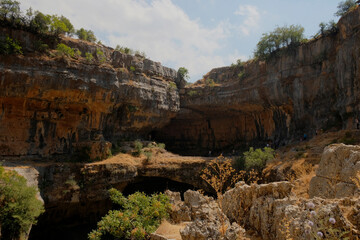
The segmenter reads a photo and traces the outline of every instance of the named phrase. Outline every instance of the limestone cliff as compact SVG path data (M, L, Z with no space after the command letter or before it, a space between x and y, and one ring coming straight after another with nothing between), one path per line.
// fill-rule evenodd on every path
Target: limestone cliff
M256 144L260 145L270 142L275 146L285 143L292 139L300 139L305 132L308 136L314 135L317 129L344 128L351 128L355 117L359 114L360 108L359 102L360 70L360 43L359 38L360 10L358 8L343 17L338 23L338 33L313 39L283 56L273 58L266 62L260 61L251 61L242 66L225 67L214 69L204 76L205 80L214 79L215 85L200 83L186 87L180 94L181 104L179 113L164 130L159 132L158 136L172 146L174 150L188 149L190 154L203 148L203 153L210 151L219 151L230 150Z
M24 50L24 56L1 56L0 61L0 156L43 156L69 154L80 149L88 149L93 158L102 157L109 147L108 141L114 141L125 138L147 137L150 132L167 124L179 109L179 98L178 91L173 86L177 76L177 72L160 64L138 56L127 55L103 46L72 39L59 39L64 43L81 51L83 56L76 59L56 57L51 54L33 53L34 45L40 41L34 34L18 30L0 29L0 32L19 40ZM101 50L106 58L106 63L89 63L84 59L85 53L91 53L97 57L97 50Z

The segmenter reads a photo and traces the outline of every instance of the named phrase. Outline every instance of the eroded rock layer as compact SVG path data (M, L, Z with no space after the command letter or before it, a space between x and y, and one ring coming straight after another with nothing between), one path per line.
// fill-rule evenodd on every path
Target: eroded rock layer
M159 137L171 144L174 150L181 151L187 148L191 154L197 149L202 148L204 153L210 151L227 149L231 150L238 147L270 142L274 147L285 143L290 139L300 139L305 132L309 136L314 135L317 130L334 128L351 128L355 117L359 112L360 43L359 38L360 9L358 8L343 17L338 23L338 33L311 40L307 43L289 50L287 54L272 58L266 62L258 61L249 62L244 65L214 69L204 76L203 83L188 87L181 91L181 108L179 113L164 130L158 133ZM210 79L215 80L213 85Z
M138 56L127 55L103 46L70 39L62 39L61 41L72 47L80 50L84 56L88 52L100 59L100 50L107 60L103 64L87 62L84 57L76 59L57 57L50 55L32 53L33 47L39 39L30 33L17 30L0 29L2 33L7 34L19 40L25 51L24 56L1 56L0 61L0 156L45 156L67 154L72 153L78 149L88 148L93 158L100 157L109 148L108 141L129 137L146 137L154 129L160 128L167 124L179 109L179 95L175 88L171 87L177 76L177 72L160 64Z

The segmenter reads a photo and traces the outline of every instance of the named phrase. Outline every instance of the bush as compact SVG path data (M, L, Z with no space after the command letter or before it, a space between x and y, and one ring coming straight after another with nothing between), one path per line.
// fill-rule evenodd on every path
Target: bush
M6 38L2 40L0 38L0 55L18 54L22 54L22 49L18 42L15 40L14 40L8 36L6 36Z
M339 3L337 7L338 9L338 11L333 15L340 17L344 16L346 13L354 9L355 9L356 5L356 0L347 0Z
M144 154L146 157L146 162L150 162L152 158L152 152L148 151L145 151Z
M163 143L158 143L157 146L158 148L165 149L165 144Z
M94 58L92 54L88 52L85 53L85 58L87 62L92 62Z
M138 140L137 139L134 143L134 152L133 150L132 155L137 157L141 155L142 153L143 144Z
M303 33L305 29L299 25L290 25L289 27L283 26L285 27L277 27L273 32L263 34L261 40L257 43L257 47L255 53L254 52L255 57L261 60L266 60L275 52L283 48L282 50L288 49L291 46L295 46L299 45L303 40L304 42L304 37ZM283 52L285 51L281 51L281 53Z
M28 233L32 224L36 224L36 219L44 210L42 202L36 198L37 190L35 187L28 187L26 184L26 179L18 174L14 171L5 171L3 167L0 166L0 211L1 235L3 239L14 239L20 235Z
M103 217L101 221L97 225L97 229L92 231L87 237L91 240L99 240L104 236L111 236L116 239L147 239L150 233L154 232L160 224L162 219L168 217L168 212L171 206L168 197L163 194L154 194L150 196L147 196L143 193L137 192L125 198L122 193L121 193L115 189L110 189L109 191L112 202L118 205L121 210L110 210L107 215Z
M130 66L130 70L131 72L135 72L135 70L136 70L134 66Z
M264 150L260 149L253 150L255 149L251 147L248 152L244 152L245 165L245 169L248 171L252 169L259 171L261 171L265 166L267 162L273 159L274 159L274 150L268 147L265 147Z
M171 90L176 90L177 88L176 83L174 82L169 82L169 84L168 88Z
M213 87L215 86L215 83L213 79L205 79L205 85L212 88Z
M57 49L55 49L59 52L57 52L59 56L75 57L75 53L73 49L66 45L61 43L57 45Z
M104 63L106 62L106 58L104 54L104 52L99 49L96 50L96 55L98 60L100 63Z

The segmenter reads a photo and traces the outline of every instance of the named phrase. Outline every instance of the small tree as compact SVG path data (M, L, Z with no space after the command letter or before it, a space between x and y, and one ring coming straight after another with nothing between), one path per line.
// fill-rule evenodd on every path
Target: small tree
M42 202L36 198L37 191L35 187L28 187L26 184L26 179L18 174L14 171L5 171L3 167L0 166L0 209L1 237L4 239L14 239L22 235L27 234L32 224L35 224L37 218L44 210Z
M88 30L84 30L86 29L82 28L78 30L77 29L76 34L79 39L91 42L96 42L96 38L93 32L94 31Z
M63 57L64 56L70 57L74 57L75 55L75 53L73 49L66 45L61 43L62 44L58 44L57 47L58 54Z
M51 23L51 17L50 15L46 15L38 11L36 11L35 14L35 16L30 23L30 27L36 31L40 33L46 33L49 31L49 27Z
M187 69L184 67L180 67L178 70L178 74L182 80L188 80L189 78L189 74L188 69Z
M119 210L110 210L107 215L103 217L101 221L97 225L97 229L92 231L87 237L91 240L99 240L106 236L111 236L116 239L138 239L136 240L148 239L150 233L154 232L160 224L162 219L167 217L171 206L169 202L169 198L163 194L154 194L150 196L147 196L143 193L137 192L125 198L123 194L115 189L110 189L109 191L112 202L119 206Z
M0 17L4 20L9 20L13 21L14 19L19 18L20 14L20 4L18 1L6 0L0 0Z
M356 0L347 0L340 2L337 7L338 9L338 11L333 15L340 17L344 16L347 12L353 10L356 6Z

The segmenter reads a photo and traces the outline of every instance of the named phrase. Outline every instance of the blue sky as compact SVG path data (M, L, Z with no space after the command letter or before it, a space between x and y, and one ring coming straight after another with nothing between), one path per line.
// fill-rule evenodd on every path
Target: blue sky
M104 44L114 47L118 44L145 52L150 59L161 62L163 65L177 69L183 66L189 69L191 82L196 81L213 68L229 65L239 59L246 60L251 57L258 41L263 33L271 31L277 26L300 24L305 28L305 35L310 38L318 31L320 22L327 22L332 19L339 20L334 15L340 0L202 0L74 0L20 0L23 11L29 7L46 13L63 15L69 18L76 28L92 29L96 35Z

